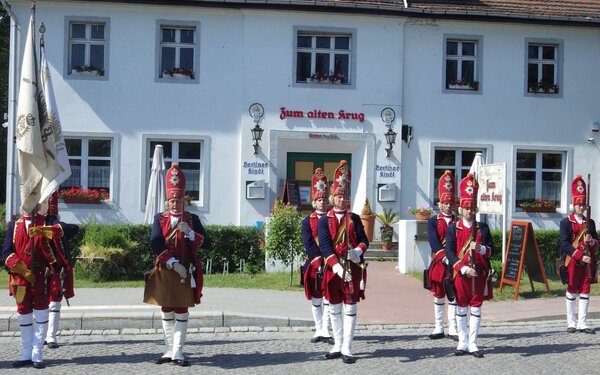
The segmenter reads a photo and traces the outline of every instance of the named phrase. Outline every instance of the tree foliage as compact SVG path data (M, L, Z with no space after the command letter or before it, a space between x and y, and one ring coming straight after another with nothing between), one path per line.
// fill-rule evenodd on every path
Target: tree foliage
M280 260L286 266L292 265L294 260L304 252L301 229L302 216L295 206L288 204L284 205L277 199L271 213L271 218L268 225L268 231L265 251L270 258Z

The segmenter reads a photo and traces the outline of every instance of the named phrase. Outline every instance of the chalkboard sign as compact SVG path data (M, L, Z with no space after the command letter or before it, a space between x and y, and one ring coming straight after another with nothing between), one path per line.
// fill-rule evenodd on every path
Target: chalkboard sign
M285 182L283 198L282 203L286 204L288 203L292 205L296 206L300 209L301 202L299 186L298 181L294 179L290 179Z
M517 299L522 271L523 265L526 267L532 290L535 291L533 281L544 283L548 292L550 292L535 235L532 226L530 222L511 222L511 229L507 246L505 263L503 267L502 278L500 284L500 292L502 292L503 285L507 284L515 286L514 299Z

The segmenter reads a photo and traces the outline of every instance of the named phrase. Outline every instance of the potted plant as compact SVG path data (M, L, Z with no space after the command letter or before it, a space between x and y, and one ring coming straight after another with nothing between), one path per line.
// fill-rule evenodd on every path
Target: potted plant
M556 83L552 83L543 81L538 81L540 82L534 83L529 85L528 90L531 93L548 93L555 94L559 92L559 87Z
M98 204L109 197L108 191L102 189L97 190L93 189L82 190L84 189L80 186L78 187L72 187L68 189L64 189L60 190L59 194L59 198L63 200L65 204L66 203L89 204Z
M538 197L534 200L523 201L520 205L524 212L537 212L552 213L556 211L556 207L558 206L558 202L554 200L544 200Z
M194 79L195 75L194 76L194 72L192 69L184 68L180 68L174 67L163 71L163 77L177 78Z
M376 216L372 211L369 202L366 198L362 209L360 217L364 228L365 233L369 242L371 242L373 238L374 223Z
M434 213L434 211L431 207L425 206L418 208L413 208L409 207L408 209L408 213L412 215L414 215L417 220L428 220L430 216Z
M392 248L393 232L393 225L399 221L399 214L397 211L393 211L390 207L390 209L384 209L383 213L375 215L377 219L382 225L380 228L382 247L385 250L389 250Z
M477 91L479 88L479 82L477 81L469 81L463 78L459 80L451 80L447 81L447 89L469 90Z

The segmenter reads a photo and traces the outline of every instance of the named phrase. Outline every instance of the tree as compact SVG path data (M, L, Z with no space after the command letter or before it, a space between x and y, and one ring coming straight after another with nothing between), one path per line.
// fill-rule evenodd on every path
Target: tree
M4 8L0 6L0 124L4 124L4 113L8 113L8 77L10 34L10 18ZM7 153L7 132L5 128L0 128L0 203L6 202L6 191L5 189L6 183Z

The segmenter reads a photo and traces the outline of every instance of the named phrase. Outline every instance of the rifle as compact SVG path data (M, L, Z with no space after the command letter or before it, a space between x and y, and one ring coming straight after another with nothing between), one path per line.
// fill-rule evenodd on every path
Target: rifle
M472 235L472 240L470 248L469 261L469 267L475 270L476 270L474 248L476 247L477 241L477 223L475 220L473 224ZM471 294L474 295L476 290L475 285L475 277L471 277Z
M588 174L588 190L586 200L586 205L587 209L585 223L586 221L586 225L584 237L584 241L583 256L591 256L592 249L589 242L585 243L585 237L589 232L590 234L591 216L590 196L591 194L591 181L590 174ZM584 277L595 279L596 271L592 272L592 264L588 263L586 266L586 276Z
M349 230L350 205L350 201L348 199L347 203L345 219L345 233L344 240L346 247L346 253L344 259L344 265L342 281L343 286L345 282L348 285L347 292L350 304L353 302L354 290L353 281L346 281L346 277L348 270L351 266L348 257L348 252L350 251Z

